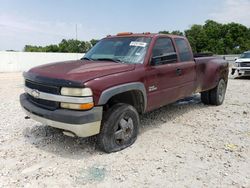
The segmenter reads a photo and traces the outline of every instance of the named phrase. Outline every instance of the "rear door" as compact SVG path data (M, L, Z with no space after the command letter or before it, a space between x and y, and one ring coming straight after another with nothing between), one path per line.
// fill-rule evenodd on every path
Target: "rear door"
M194 61L193 54L191 50L191 48L188 42L185 38L174 38L175 43L178 56L178 61L176 69L179 78L178 81L178 98L182 98L188 96L189 96L193 93L195 89L196 71L196 65Z

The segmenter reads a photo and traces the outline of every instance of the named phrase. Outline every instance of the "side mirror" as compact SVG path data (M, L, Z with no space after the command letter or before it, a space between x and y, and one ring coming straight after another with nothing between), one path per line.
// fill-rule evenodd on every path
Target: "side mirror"
M160 56L158 56L152 57L151 61L151 65L153 66L158 65L172 63L177 62L177 54L175 53L167 53L165 54L164 54Z
M238 57L235 57L235 61L238 60Z

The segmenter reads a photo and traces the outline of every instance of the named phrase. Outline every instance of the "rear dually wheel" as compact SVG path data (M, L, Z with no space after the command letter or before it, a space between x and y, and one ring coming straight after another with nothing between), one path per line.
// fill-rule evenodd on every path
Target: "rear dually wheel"
M220 79L217 86L214 88L210 90L202 92L201 95L201 100L204 104L217 105L217 106L223 104L225 97L226 90L227 86L227 84L224 79Z

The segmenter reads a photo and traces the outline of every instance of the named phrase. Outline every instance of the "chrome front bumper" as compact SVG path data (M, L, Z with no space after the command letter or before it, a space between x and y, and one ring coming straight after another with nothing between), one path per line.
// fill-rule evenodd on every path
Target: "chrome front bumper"
M233 76L234 74L235 73L239 74L236 76L250 76L250 67L232 67L232 72L231 70Z
M99 133L100 131L100 129L101 121L91 122L93 123L77 124L72 124L64 123L47 119L44 118L31 113L28 111L24 109L25 112L27 116L34 120L46 125L64 130L71 132L74 135L80 137L87 137L95 135ZM69 133L68 135L70 135Z
M96 107L90 110L86 111L78 111L62 109L55 110L53 111L41 108L35 105L27 99L27 94L22 94L20 97L20 103L28 117L41 123L45 125L49 125L49 126L61 129L73 133L73 135L80 137L87 137L95 135L99 133L100 131L102 116L102 107Z

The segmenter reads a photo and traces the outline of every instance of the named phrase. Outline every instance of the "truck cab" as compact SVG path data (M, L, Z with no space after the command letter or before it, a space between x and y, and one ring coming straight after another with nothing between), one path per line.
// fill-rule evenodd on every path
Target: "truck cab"
M113 152L121 150L133 144L137 137L140 122L139 115L148 112L196 93L201 93L201 99L204 104L215 105L221 105L224 100L228 78L228 63L224 60L213 56L209 57L195 57L187 39L181 36L145 33L134 34L129 32L106 37L98 42L81 60L55 63L36 67L24 73L25 83L25 92L20 97L20 101L23 108L27 115L33 119L50 126L62 129L66 135L71 136L85 137L97 135L98 146L105 152Z

